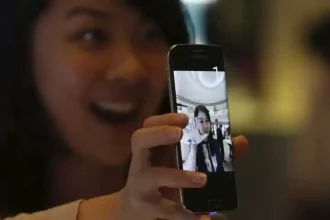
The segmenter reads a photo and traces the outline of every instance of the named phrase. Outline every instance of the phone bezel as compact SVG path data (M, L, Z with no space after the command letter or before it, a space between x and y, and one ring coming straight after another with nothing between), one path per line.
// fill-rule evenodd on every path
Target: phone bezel
M170 50L167 57L168 63L168 72L169 90L170 106L172 112L177 112L175 84L174 79L174 71L190 71L188 70L197 71L211 71L214 66L222 67L222 71L225 71L225 63L222 48L216 45L186 44L181 44L179 45L174 45ZM222 206L215 209L205 208L207 207L206 203L213 199L211 198L205 201L200 201L200 208L188 201L187 194L191 197L190 189L180 189L180 194L181 204L187 209L193 212L203 214L217 213L236 209L239 205L237 196L235 176L235 172L225 172L221 174L208 174L209 181L217 182L218 175L221 180L230 183L231 196L227 197L226 201L220 205ZM181 157L181 147L179 142L176 148L176 161L178 169L183 169ZM207 191L206 187L204 191ZM207 192L211 195L211 192Z

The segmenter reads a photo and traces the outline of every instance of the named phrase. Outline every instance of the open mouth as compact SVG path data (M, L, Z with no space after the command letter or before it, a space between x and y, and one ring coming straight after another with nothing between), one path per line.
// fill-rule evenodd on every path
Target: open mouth
M90 105L90 109L94 116L103 122L107 123L108 124L122 124L131 122L137 119L139 114L138 105L130 103L125 104L123 103L91 103Z

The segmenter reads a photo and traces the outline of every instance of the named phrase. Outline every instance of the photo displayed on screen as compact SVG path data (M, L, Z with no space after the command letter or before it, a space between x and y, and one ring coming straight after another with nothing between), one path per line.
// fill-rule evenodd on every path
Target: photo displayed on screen
M178 113L183 113L189 116L189 121L188 125L183 131L183 136L181 140L181 150L183 170L195 171L207 173L222 172L230 172L234 171L232 161L233 154L228 109L225 75L224 71L174 71L174 80L175 84L177 109Z

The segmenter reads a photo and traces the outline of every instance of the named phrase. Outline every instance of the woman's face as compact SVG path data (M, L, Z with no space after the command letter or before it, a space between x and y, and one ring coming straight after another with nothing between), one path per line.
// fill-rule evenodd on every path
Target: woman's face
M197 117L198 123L198 128L201 134L202 135L211 133L210 132L211 128L211 124L210 120L209 120L204 112L200 111L199 112Z
M160 32L155 25L148 21L138 12L124 4L124 0L54 0L52 4L41 16L37 22L34 31L34 67L36 83L42 100L46 108L54 120L55 124L74 154L78 155L98 163L118 164L128 159L131 153L130 145L132 133L141 126L145 118L154 114L157 110L163 98L163 92L167 85L166 70L166 55L168 46Z

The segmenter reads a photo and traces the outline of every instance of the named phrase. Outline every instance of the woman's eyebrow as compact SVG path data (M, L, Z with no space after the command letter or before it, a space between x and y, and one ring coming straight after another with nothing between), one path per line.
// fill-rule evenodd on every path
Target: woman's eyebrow
M76 16L82 15L86 15L90 16L94 18L105 19L109 19L113 16L108 12L100 9L92 8L94 7L82 6L77 6L79 7L75 7L70 10L69 11L66 16L68 20Z

